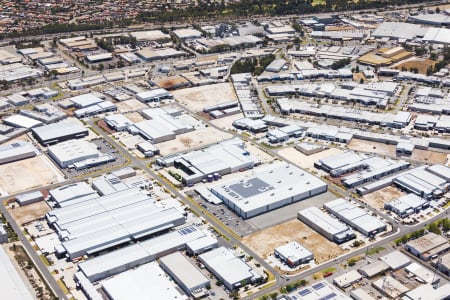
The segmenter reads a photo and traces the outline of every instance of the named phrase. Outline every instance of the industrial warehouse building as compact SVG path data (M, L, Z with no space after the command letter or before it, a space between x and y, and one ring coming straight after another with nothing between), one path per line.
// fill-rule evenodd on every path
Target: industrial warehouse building
M23 141L18 141L10 144L0 145L0 164L4 164L24 159L33 157L37 155L38 151L31 143Z
M405 122L409 120L411 116L400 115L392 113L380 113L349 108L344 106L340 106L324 104L318 106L312 103L295 99L281 98L277 98L276 100L282 114L297 113L339 119L355 122L359 122L371 125L377 125L395 128L402 128L402 126L407 126ZM295 93L295 89L294 91L291 93Z
M29 192L21 194L16 196L16 202L21 206L22 206L38 202L44 199L44 197L41 191L35 191L33 192Z
M112 154L102 153L97 149L97 145L87 141L81 140L69 140L48 147L48 155L62 168L74 168L79 170L114 161L116 158Z
M314 259L314 254L297 242L293 241L291 242L276 248L274 251L274 256L278 258L283 262L287 264L291 267L295 267L309 262Z
M98 281L141 265L150 262L170 253L184 250L188 244L199 240L202 245L203 249L198 248L198 253L217 247L217 240L208 233L194 226L187 226L171 232L112 251L98 257L94 257L82 262L78 265L81 272L92 282Z
M267 132L267 138L270 143L279 143L287 141L292 137L296 138L301 137L304 131L300 126L296 125L290 125L286 126L271 130Z
M266 67L265 71L270 72L280 72L282 69L286 64L286 60L282 59L275 59Z
M193 126L188 124L185 124L175 116L182 114L178 110L172 111L159 108L143 110L142 113L148 120L141 121L129 126L128 131L133 134L139 134L145 139L155 144L175 139L176 135L186 133L195 130Z
M238 289L250 283L256 283L262 280L262 275L259 274L243 261L235 256L235 255L231 250L224 247L221 247L199 255L198 258L202 264L203 263L208 270L215 275L217 279L221 281L227 289L231 290Z
M172 155L158 160L159 165L170 166L172 165L180 171L183 184L188 185L194 184L200 182L205 179L212 181L215 176L216 181L221 176L243 170L250 169L259 163L259 159L250 154L245 148L244 142L239 139L231 139L203 149L190 152L180 155Z
M54 202L57 207L62 207L76 203L80 203L91 199L99 197L98 193L88 184L83 181L82 182L78 182L62 186L48 191L50 196L51 196L50 200Z
M157 263L149 263L136 269L125 272L102 282L102 288L110 300L148 299L185 300L189 298L182 293L158 265Z
M298 201L323 193L327 191L327 184L318 178L295 166L284 162L277 162L266 166L260 167L254 171L255 175L230 180L210 188L211 192L220 199L231 209L241 216L242 218L247 219L255 216Z
M448 188L448 184L450 181L450 168L440 165L435 165L431 166L420 166L413 169L404 171L399 174L390 176L357 188L357 192L361 195L367 194L388 186L394 184L409 193L413 193L424 199L428 200L441 197Z
M350 300L352 299L343 293L326 280L322 280L313 284L309 286L300 288L290 293L286 296L282 296L276 299L285 300L318 300L316 299L325 300Z
M323 206L326 210L334 215L351 227L356 230L367 236L373 236L378 233L386 230L387 225L376 217L369 214L363 209L354 204L349 201L342 198L337 199L326 203Z
M409 291L409 288L405 286L397 280L390 276L385 276L373 282L372 281L372 286L384 295L391 299L398 299L404 294Z
M168 99L172 99L173 97L168 91L162 88L158 88L158 89L151 90L143 92L136 94L136 98L140 101L145 103L150 102L159 102L162 100Z
M405 267L411 263L411 259L408 256L397 250L390 253L379 258L379 259L387 264L394 271L398 270Z
M361 155L351 151L348 151L343 153L324 158L316 162L315 166L330 173L331 176L336 177L349 173L354 172L354 173L341 179L343 183L347 188L351 188L373 180L379 179L383 177L400 171L409 167L410 163L405 161L398 161L389 159L385 159L374 156Z
M57 232L62 243L55 247L56 256L61 257L66 255L70 260L84 255L89 255L138 239L149 236L185 223L185 216L175 208L164 208L156 206L153 199L139 188L133 188L104 196L50 211L46 216L48 222Z
M342 243L355 238L356 236L353 230L343 223L337 219L324 212L316 207L310 207L298 212L298 219L305 223L313 229L321 234L331 241L338 243Z
M74 139L78 139L84 137L88 135L88 131L81 122L73 119L69 121L64 121L43 126L35 128L32 128L32 133L39 143L45 146L56 144L64 141Z
M411 276L415 276L415 279L419 282L427 284L435 284L440 281L440 277L435 275L435 270L429 268L422 264L416 263L418 262L414 262L405 267L405 271Z
M423 198L428 200L441 197L446 189L448 188L448 181L440 176L436 175L428 170L424 167L419 167L407 173L397 177L393 179L393 183L398 186L402 189L415 194Z
M406 295L402 298L405 300L420 300L427 299L444 300L448 300L448 295L450 295L450 283L445 284L435 288L432 284L425 284L418 287L406 293Z
M133 123L132 121L128 119L125 115L121 114L114 114L112 115L106 116L104 120L110 127L117 131L126 131Z
M186 294L194 297L195 298L200 298L206 295L206 290L210 285L210 280L195 266L185 257L180 253L180 252L176 252L169 255L160 258L159 262L162 269L168 273L174 280L183 290Z
M112 173L111 174L107 174L94 179L92 182L92 187L102 196L112 194L121 191L136 187L147 190L151 185L150 181L146 178L142 176L137 176L124 180L123 180L118 176Z
M450 182L450 168L446 166L437 164L435 165L429 166L427 169L427 171L432 173L444 179L448 182Z
M346 173L354 171L364 167L363 161L362 163L363 158L359 155L352 151L348 151L341 154L334 155L321 159L317 162L314 163L315 167L329 172L332 176L336 177Z
M448 276L450 276L450 253L448 253L443 255L438 259L436 259L433 263L432 261L432 265L439 269L442 272Z
M356 270L352 270L350 271L345 273L333 279L333 283L337 286L342 289L344 289L348 287L354 283L359 281L364 277Z
M390 266L386 263L382 261L376 261L376 262L369 264L358 269L358 270L361 274L367 278L371 278L375 276L379 275L390 269Z
M385 203L384 208L393 212L397 214L400 218L404 218L413 214L417 213L426 208L429 207L429 202L426 200L414 194L407 194L395 200Z
M429 260L434 258L438 255L445 252L450 249L450 245L449 241L445 238L441 236L431 232L417 239L412 240L405 244L404 248L411 253L416 256L424 260Z

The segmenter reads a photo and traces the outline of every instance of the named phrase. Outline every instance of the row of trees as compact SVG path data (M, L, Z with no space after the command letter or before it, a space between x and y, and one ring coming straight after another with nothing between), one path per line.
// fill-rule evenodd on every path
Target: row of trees
M199 1L198 6L185 9L169 9L162 14L158 11L144 11L139 14L136 20L139 22L162 22L197 19L228 17L238 17L258 15L279 15L300 14L350 10L359 10L377 8L384 8L388 6L423 3L423 0L361 0L357 1L349 0L326 0L324 4L313 4L313 0L288 0L284 1L274 0L242 0L242 1L225 5L223 1L221 2L206 3L205 1Z
M443 232L442 231L446 232L450 231L450 221L448 218L444 218L432 223L427 226L426 227L426 231L434 233L439 235ZM410 240L413 240L425 235L426 232L425 229L420 229L404 236L396 240L395 241L396 245L398 246L406 243Z
M95 40L98 46L103 49L112 53L114 49L114 45L124 45L129 44L134 50L137 46L137 41L135 37L125 36L120 36L118 37L106 38L102 38L100 39L96 38Z

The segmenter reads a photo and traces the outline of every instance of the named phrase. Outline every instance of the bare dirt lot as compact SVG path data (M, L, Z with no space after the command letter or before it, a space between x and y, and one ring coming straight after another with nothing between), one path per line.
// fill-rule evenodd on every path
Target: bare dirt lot
M4 165L0 165L0 189L10 194L12 194L36 187L43 186L53 183L64 181L64 176L45 155L40 155L35 157L15 162L9 163Z
M348 146L349 148L354 150L359 151L374 153L381 155L386 155L392 157L397 157L401 158L401 156L398 156L396 152L396 145L389 145L382 143L375 142L357 139L352 139ZM427 163L445 163L447 158L447 154L439 152L432 151L426 150L414 149L412 155L406 157L414 160L421 161Z
M128 119L131 119L129 120L135 123L145 120L145 119L142 115L137 112L131 112L133 113L129 113L125 115Z
M379 154L381 155L396 156L396 146L394 145L389 145L382 143L375 142L358 139L352 139L350 143L348 144L348 148L358 151L368 152L373 153Z
M262 150L253 144L248 142L245 143L246 150L256 157L263 163L269 163L273 161L274 161L275 158L273 156Z
M136 99L132 99L121 102L117 102L116 105L119 112L122 113L134 112L140 110L148 108L148 106Z
M434 66L436 63L436 61L430 60L429 59L417 58L416 57L405 61L398 64L393 65L393 68L400 70L403 68L405 68L409 71L412 67L413 69L417 68L419 73L423 74L427 74L427 70L430 66Z
M300 167L304 169L314 170L314 163L321 159L332 155L336 155L342 153L343 151L337 148L332 148L310 155L306 155L297 150L293 147L289 147L279 150L278 154L288 160Z
M247 245L262 257L265 258L271 253L273 253L274 249L284 244L294 240L298 242L314 253L316 263L321 263L329 260L344 253L345 251L335 244L329 241L306 225L298 220L294 219L285 223L257 232L243 238L243 242Z
M160 143L156 145L160 150L161 155L167 155L171 153L189 150L195 148L219 142L220 141L228 139L233 136L229 133L223 132L211 127L204 127L191 132L176 136L175 140L171 140L166 142Z
M411 159L423 161L423 162L437 164L435 163L443 164L445 163L447 158L447 154L445 153L436 152L432 151L426 150L415 149L411 155Z
M174 91L172 93L174 96L182 105L195 112L202 111L204 107L215 105L221 103L237 100L231 83L218 83L220 84L215 84L196 87L183 89Z
M45 201L41 201L39 202L34 203L24 206L18 207L14 209L11 209L10 212L18 224L25 224L42 217L48 212L50 211L50 207L47 205Z
M384 204L391 201L396 199L406 194L399 189L393 186L389 186L387 187L372 193L366 195L362 197L362 200L369 205L379 210L383 209L384 208Z
M230 129L234 129L232 125L233 121L243 118L245 116L241 113L233 115L217 119L212 119L210 122L215 125L221 128L226 130Z

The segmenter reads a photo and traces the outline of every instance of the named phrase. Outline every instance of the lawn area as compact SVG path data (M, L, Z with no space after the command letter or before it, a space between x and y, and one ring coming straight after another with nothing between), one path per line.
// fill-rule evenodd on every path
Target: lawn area
M63 281L60 279L56 281L58 282L57 283L59 287L60 287L64 294L66 294L66 295L70 293L70 292Z
M336 268L332 267L328 267L330 268L327 268L321 271L321 273L325 274L326 273L331 272L335 272L336 270Z
M332 267L330 267L313 274L313 279L318 280L323 279L325 274L328 273L332 273L336 271L336 268Z
M323 4L324 6L326 3L326 1L324 0L313 0L312 2L312 6Z
M367 255L372 255L380 252L386 250L384 247L380 246L378 247L372 248L367 251Z

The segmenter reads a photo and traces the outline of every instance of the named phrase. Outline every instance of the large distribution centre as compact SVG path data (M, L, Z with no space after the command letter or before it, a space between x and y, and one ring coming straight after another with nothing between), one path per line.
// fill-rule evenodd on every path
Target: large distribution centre
M217 240L207 233L194 226L187 226L177 230L165 234L118 249L97 257L93 257L79 264L79 268L86 278L93 282L109 277L149 262L176 251L180 251L186 249L190 243L197 242L198 246L195 254L199 254L211 249L217 247Z
M32 128L32 133L34 137L38 140L38 142L45 146L56 144L67 140L80 138L84 137L88 135L88 131L81 122L74 120L69 121L63 121L35 128Z
M47 221L57 230L62 243L54 248L59 258L65 254L71 259L85 255L89 255L119 245L166 230L185 223L185 216L175 208L163 208L156 205L151 197L139 188L133 188L79 203L50 211L47 215Z
M284 162L278 162L256 169L253 176L243 177L223 182L210 188L211 192L225 203L229 207L245 219L264 213L289 204L323 193L327 191L327 184L318 178L295 166Z
M106 280L102 284L103 289L110 299L115 300L142 299L149 299L150 296L154 299L181 300L187 300L188 297L179 291L170 279L158 265L157 263L151 263L132 270L128 271Z
M48 155L62 168L73 167L77 169L83 169L88 167L110 162L115 160L114 156L106 153L102 153L97 149L97 145L87 141L81 140L68 140L55 145L53 145L48 147Z

